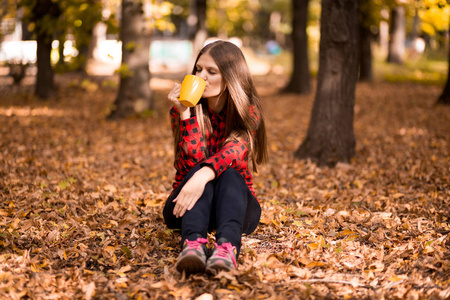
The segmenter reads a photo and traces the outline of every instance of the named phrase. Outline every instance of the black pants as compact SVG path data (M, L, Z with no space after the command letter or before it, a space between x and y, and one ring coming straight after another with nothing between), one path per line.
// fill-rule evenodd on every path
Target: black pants
M207 183L204 191L202 195L191 210L186 212L184 216L180 218L176 218L173 214L173 210L175 206L173 199L175 199L184 185L201 166L197 165L189 173L183 181L167 200L164 209L163 213L166 225L172 229L181 229L182 243L186 239L191 240L195 240L198 236L207 237L207 232L216 229L216 240L223 237L229 240L234 247L235 245L239 254L240 249L242 233L250 233L254 231L258 225L261 212L261 209L258 202L250 191L241 175L235 170L230 168L225 171L217 178Z

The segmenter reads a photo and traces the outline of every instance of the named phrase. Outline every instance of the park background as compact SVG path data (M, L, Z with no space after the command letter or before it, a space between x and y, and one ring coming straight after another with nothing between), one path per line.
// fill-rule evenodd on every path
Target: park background
M318 299L329 298L446 299L450 298L449 151L450 114L448 77L450 4L437 0L338 0L159 1L3 0L0 7L0 296L7 299ZM185 277L173 268L179 251L179 233L166 229L161 218L162 205L170 192L174 175L172 140L166 95L173 85L191 71L194 57L202 45L218 38L230 40L243 50L262 100L267 121L270 161L253 177L263 213L257 232L244 238L238 270L213 277L201 274Z

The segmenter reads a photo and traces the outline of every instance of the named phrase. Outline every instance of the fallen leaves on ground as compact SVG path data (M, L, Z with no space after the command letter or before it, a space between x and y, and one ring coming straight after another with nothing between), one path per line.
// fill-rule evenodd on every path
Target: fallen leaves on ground
M153 78L152 85L155 91L156 110L152 116L109 122L104 119L115 96L115 89L94 81L88 85L98 85L96 89L79 87L80 79L60 75L58 100L38 101L29 96L32 86L24 87L20 93L7 92L4 86L0 109L0 250L0 293L4 298L61 299L271 299L334 298L352 299L367 298L448 299L450 295L450 212L449 154L450 108L433 105L442 88L434 86L379 83L358 85L355 112L356 157L348 164L338 164L334 169L320 168L311 162L294 160L293 153L306 133L313 97L276 94L286 78L257 77L256 82L264 103L268 129L270 160L255 177L255 185L263 210L261 224L255 233L244 238L238 270L220 273L213 277L202 274L186 277L175 270L174 266L179 250L180 234L166 228L161 217L162 206L170 191L174 174L172 140L165 95L172 84L172 80Z

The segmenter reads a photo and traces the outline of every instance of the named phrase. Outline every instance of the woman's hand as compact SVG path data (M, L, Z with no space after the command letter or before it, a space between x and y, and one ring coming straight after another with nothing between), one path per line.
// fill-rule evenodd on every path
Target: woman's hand
M195 204L202 195L206 184L215 178L215 172L211 167L205 166L196 172L186 183L181 190L177 197L172 201L177 203L174 208L173 213L177 218L183 216L187 210L191 210Z
M172 89L167 96L169 101L177 108L180 114L180 119L183 120L190 118L190 108L183 105L178 99L180 95L181 88L181 84L177 83L175 83Z

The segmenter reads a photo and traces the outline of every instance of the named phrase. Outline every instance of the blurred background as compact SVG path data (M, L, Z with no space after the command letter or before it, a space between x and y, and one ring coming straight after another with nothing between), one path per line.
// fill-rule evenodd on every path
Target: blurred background
M150 74L170 74L189 73L192 66L193 58L203 45L215 39L227 39L241 47L245 54L253 75L273 74L291 76L294 72L294 55L299 52L295 39L302 41L300 47L306 49L309 73L313 76L317 73L320 36L321 0L176 0L172 1L152 0L0 0L0 75L2 84L19 83L26 76L39 76L38 70L53 69L43 73L54 73L80 72L88 76L106 76L118 74L125 78L130 68L130 62L122 59L123 48L135 54L141 49L149 54L134 55L141 61L148 61ZM361 59L369 63L368 70L361 70L361 80L410 81L444 85L447 74L450 5L444 0L361 0L359 11ZM37 95L43 98L50 96L52 92L36 91ZM295 25L299 28L301 34L293 34ZM42 82L52 81L48 74Z

